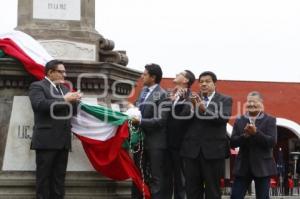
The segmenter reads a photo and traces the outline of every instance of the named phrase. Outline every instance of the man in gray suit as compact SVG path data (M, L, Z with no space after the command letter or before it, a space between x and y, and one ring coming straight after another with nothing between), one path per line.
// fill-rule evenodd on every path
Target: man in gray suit
M272 175L276 175L277 171L275 162L273 156L273 148L277 141L277 134L276 119L273 117L265 113L263 109L263 100L261 94L257 92L248 93L246 106L247 110L246 114L242 116L235 121L231 138L231 147L239 147L239 152L235 162L234 170L233 171L235 178L233 185L231 199L240 199L244 198L247 189L252 180L255 182L256 198L261 199L269 199L269 194L270 178Z
M34 115L34 124L31 148L36 151L36 199L64 199L64 184L69 151L71 147L71 130L70 119L72 115L76 110L76 107L72 106L81 98L80 92L69 92L69 89L63 85L66 73L65 68L62 62L56 60L52 60L46 64L45 71L45 79L32 83L29 89L29 95Z
M145 175L147 173L145 166L149 166L150 179L146 179L147 182L151 190L151 199L166 199L165 181L164 183L165 175L165 161L167 143L166 142L166 123L168 115L167 104L167 92L161 88L159 84L162 78L162 71L159 65L155 64L150 64L145 66L145 69L142 75L142 79L145 87L143 89L137 101L142 116L141 120L135 119L132 120L133 124L140 126L145 134L144 145L145 150L142 155L142 160L141 159L141 151L140 151L134 155L135 161L138 166L140 166L140 162L142 161L142 169ZM132 198L142 198L141 194L137 193L136 188L133 188Z

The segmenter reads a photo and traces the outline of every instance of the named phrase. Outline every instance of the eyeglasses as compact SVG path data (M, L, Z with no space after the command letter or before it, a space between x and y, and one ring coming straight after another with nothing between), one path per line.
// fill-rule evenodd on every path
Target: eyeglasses
M54 71L56 71L60 73L61 74L66 74L66 71L64 70L55 69Z

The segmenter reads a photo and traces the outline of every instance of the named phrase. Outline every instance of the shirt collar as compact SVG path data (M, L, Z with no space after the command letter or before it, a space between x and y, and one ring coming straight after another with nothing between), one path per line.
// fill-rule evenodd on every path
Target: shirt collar
M257 115L253 117L254 116L250 116L249 112L247 112L245 113L245 117L249 119L250 122L250 119L255 119L253 120L260 119L263 117L264 117L264 112L262 111L260 111Z
M208 97L208 102L210 102L214 96L216 92L215 91L209 96Z
M149 89L149 93L151 93L158 85L159 84L155 84L147 88Z

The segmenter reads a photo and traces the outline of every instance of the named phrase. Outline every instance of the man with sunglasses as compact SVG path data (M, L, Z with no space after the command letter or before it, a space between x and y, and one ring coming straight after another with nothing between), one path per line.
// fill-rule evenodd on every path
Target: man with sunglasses
M29 92L29 96L34 114L34 123L31 149L36 150L36 199L64 199L64 184L69 151L71 147L71 127L70 120L72 116L76 111L76 105L82 95L78 92L70 92L68 88L63 85L66 72L63 62L56 60L52 60L45 65L45 78L40 81L34 82L30 85Z
M176 75L175 79L173 80L174 86L175 84L173 91L170 93L171 109L167 122L167 161L167 183L168 197L165 199L185 199L185 180L183 174L183 164L182 159L180 156L180 152L181 144L185 134L186 130L189 125L190 119L192 115L188 115L189 111L192 106L188 99L191 94L191 90L190 89L195 80L195 76L192 72L188 70L184 70Z

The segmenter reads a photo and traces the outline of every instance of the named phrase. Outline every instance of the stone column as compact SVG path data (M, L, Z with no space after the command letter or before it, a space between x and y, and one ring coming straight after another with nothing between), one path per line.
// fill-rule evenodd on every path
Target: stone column
M18 0L18 25L16 29L24 32L30 35L39 41L54 58L64 60L97 61L115 63L126 66L128 63L128 58L125 51L114 50L114 41L106 39L95 30L95 0Z
M65 0L61 1L55 0L18 0L18 24L17 29L23 31L40 40L59 39L95 44L98 39L102 37L95 29L95 0Z

